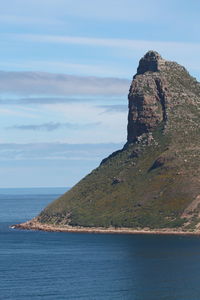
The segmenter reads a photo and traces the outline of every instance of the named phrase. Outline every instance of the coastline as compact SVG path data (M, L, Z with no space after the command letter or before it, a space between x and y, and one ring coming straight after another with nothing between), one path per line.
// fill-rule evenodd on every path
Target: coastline
M57 232L62 232L83 233L95 233L104 234L106 233L111 234L146 234L167 235L200 235L200 230L192 231L186 231L179 229L172 229L168 228L154 229L145 228L141 229L126 228L126 227L122 228L118 228L110 227L106 228L102 227L90 227L74 226L66 225L58 226L50 224L43 224L37 221L37 219L32 219L32 220L19 224L12 225L9 227L13 229L30 230L36 231Z

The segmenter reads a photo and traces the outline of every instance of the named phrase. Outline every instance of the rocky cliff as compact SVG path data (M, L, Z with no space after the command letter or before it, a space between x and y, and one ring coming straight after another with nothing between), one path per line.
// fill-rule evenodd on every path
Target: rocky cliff
M167 102L167 84L165 79L161 76L160 71L165 68L165 62L157 52L149 51L140 61L138 66L137 73L134 77L133 81L131 85L128 97L129 101L128 128L128 137L127 139L128 143L136 141L138 137L145 133L149 133L161 123L165 124L167 120L167 108L166 110Z
M102 227L157 228L180 228L184 230L197 230L200 226L200 120L200 84L187 72L185 68L176 63L165 60L155 51L148 51L140 61L137 71L131 84L128 97L129 103L127 141L124 148L112 154L107 158L103 160L99 167L94 170L84 178L68 192L45 208L37 218L40 223L47 224L66 225L90 227Z

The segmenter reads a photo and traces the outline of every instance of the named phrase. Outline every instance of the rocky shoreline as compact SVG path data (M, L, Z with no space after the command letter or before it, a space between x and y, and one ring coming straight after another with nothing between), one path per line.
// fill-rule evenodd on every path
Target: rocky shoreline
M9 227L13 229L30 230L38 231L57 232L63 232L84 233L101 233L106 234L104 233L115 234L147 234L168 235L200 235L200 230L190 231L186 231L179 229L172 229L168 228L156 229L142 228L144 229L122 228L117 228L111 227L107 228L99 227L93 227L71 226L67 225L59 226L51 224L43 224L39 222L35 219L19 224L12 225Z

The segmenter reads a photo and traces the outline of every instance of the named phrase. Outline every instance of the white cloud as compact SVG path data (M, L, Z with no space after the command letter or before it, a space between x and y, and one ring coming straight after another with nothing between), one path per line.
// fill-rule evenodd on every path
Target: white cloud
M126 94L129 86L129 81L125 79L111 78L87 77L76 76L61 74L56 74L37 72L6 72L0 71L0 94L37 95L121 95Z

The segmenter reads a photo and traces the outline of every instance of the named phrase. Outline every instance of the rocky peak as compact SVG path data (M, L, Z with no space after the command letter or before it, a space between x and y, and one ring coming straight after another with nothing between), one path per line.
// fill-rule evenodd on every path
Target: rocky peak
M156 51L148 51L140 61L136 74L133 78L130 88L128 98L129 102L128 125L128 131L127 142L132 143L137 141L140 136L147 136L153 132L155 128L159 127L162 133L170 132L171 136L173 134L177 136L177 121L179 124L179 128L187 128L187 132L192 131L194 126L199 126L197 121L199 107L200 85L195 78L191 77L185 68L177 63L165 60ZM180 136L183 134L180 131Z
M137 69L137 75L142 74L143 74L148 71L155 72L159 71L165 63L165 61L158 52L150 50L145 54L143 58L140 59L139 65Z
M128 128L128 135L127 139L128 143L135 142L137 138L144 134L147 134L162 122L166 124L167 118L166 102L167 94L167 86L166 81L159 71L165 63L165 61L157 52L153 51L148 51L140 61L138 66L137 73L134 77L131 85L128 97L129 101Z

